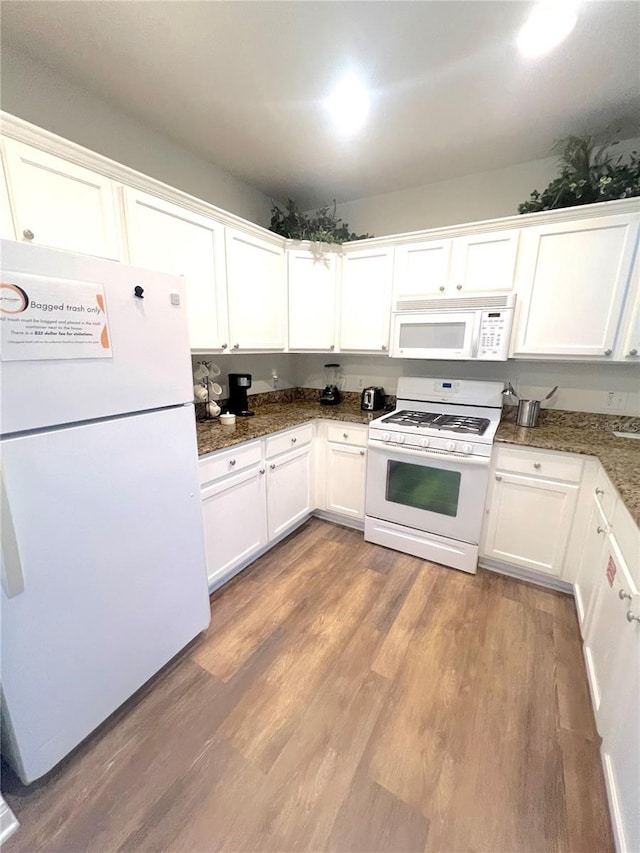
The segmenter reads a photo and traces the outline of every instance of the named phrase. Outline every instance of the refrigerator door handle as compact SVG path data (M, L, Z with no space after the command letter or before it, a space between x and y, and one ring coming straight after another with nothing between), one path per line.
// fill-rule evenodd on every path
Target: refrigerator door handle
M24 593L25 587L24 577L18 544L9 501L6 488L3 468L0 464L0 523L2 542L2 585L8 598Z

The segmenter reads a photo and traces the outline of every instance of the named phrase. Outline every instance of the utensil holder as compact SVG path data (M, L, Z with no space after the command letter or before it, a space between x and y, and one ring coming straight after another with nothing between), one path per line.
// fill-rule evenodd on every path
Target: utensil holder
M540 400L520 400L518 406L516 422L517 426L530 427L536 427L540 411Z

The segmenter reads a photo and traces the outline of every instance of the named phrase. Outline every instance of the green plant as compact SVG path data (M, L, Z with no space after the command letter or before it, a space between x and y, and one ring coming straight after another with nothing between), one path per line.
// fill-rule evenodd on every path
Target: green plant
M271 210L272 215L269 229L276 233L287 238L299 240L307 240L325 243L342 243L349 240L365 239L374 236L369 234L358 235L349 231L349 227L337 215L335 198L331 209L328 205L320 208L310 215L301 211L294 201L289 198L284 210L273 204Z
M558 156L560 163L560 174L541 192L534 190L528 200L518 206L518 213L522 214L605 201L640 196L640 155L635 151L615 158L611 149L618 143L613 133L598 141L590 133L579 136L571 135L556 141L550 152Z

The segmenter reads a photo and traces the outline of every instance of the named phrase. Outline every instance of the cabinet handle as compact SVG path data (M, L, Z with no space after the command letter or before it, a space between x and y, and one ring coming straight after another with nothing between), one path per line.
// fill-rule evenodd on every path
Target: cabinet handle
M462 290L462 285L460 284L459 283L456 287L456 288L458 291Z
M348 433L344 432L346 433L343 433L343 438L346 439L348 438Z
M238 350L240 347L239 343L237 343L233 345L233 349L236 350Z
M382 351L386 351L387 349L387 347L384 343L381 347Z
M440 286L439 289L442 292L444 292L445 288L444 286Z
M262 468L258 470L260 475L264 475L265 474L265 470L266 469Z
M608 348L606 350L605 348L604 355L606 356L610 356L612 353L612 349Z
M495 480L500 482L501 480L502 482L502 476L496 474L495 476Z
M597 488L595 489L595 493L596 495L600 495L604 494L604 490L600 489L601 488Z
M227 343L223 343L221 346L221 350L222 348L223 350L227 348L228 346L228 344Z
M292 437L291 440L291 441L294 445L297 441L297 438L296 437Z
M629 351L628 356L634 356L638 355L638 350L635 348L634 348Z
M640 623L640 617L633 615L632 611L628 609L626 616L628 622L631 623L634 621Z
M275 470L276 466L276 464L275 463L271 463L269 467L270 467L270 470Z
M364 450L360 450L360 455L363 456L365 455L365 451Z
M330 347L330 350L333 351L335 350L335 346L333 343Z
M23 231L23 236L26 240L30 241L34 239L34 231L33 233L30 229L26 229L24 230Z
M231 459L230 461L229 459L229 464L232 468L233 467L236 465L236 461L235 459Z
M540 469L541 467L541 463L539 462L535 462L533 467L536 469Z
M601 534L606 533L606 528L604 528L599 525L598 525L596 529L597 534Z
M625 590L621 589L619 591L619 596L620 600L626 600L624 599L631 600L633 596L625 591Z

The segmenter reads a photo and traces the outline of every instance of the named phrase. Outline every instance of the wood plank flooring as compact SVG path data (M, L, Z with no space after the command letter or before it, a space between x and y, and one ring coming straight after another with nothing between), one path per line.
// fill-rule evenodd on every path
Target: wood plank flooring
M5 853L104 851L203 853L210 851L381 851L405 853L605 853L614 849L573 599L482 571L470 576L363 542L362 534L315 518L213 596L211 626L45 779L25 788L4 768L4 795L23 827L5 846Z

